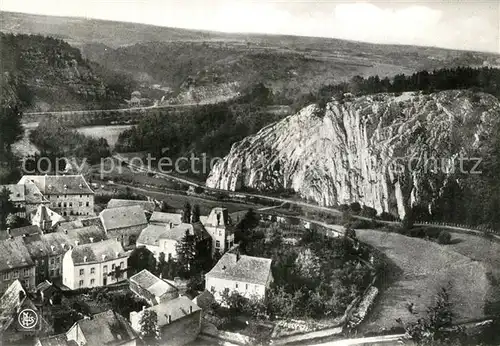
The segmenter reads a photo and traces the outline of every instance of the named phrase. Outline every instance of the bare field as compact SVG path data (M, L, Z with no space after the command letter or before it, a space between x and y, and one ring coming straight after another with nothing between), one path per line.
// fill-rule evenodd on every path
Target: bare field
M425 313L426 307L430 305L441 287L446 287L451 284L451 297L457 322L480 318L484 317L488 300L495 294L489 278L492 265L500 260L500 253L497 248L498 244L493 247L486 245L491 241L478 237L461 235L453 235L456 245L442 245L417 238L412 238L397 234L371 230L356 230L358 237L361 241L370 245L381 251L386 256L393 275L388 281L370 315L361 328L364 333L391 329L399 326L395 319L400 318L404 321L414 320ZM407 308L408 303L414 303L416 315L412 315Z

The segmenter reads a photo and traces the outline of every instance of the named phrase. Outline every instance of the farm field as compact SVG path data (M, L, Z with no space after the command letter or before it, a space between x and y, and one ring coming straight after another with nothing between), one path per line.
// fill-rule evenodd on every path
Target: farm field
M106 125L104 126L87 126L76 128L79 133L95 138L105 138L109 144L110 148L114 148L115 145L118 140L119 135L126 130L132 127L134 125Z
M496 294L490 279L493 266L500 261L500 254L498 244L493 244L487 239L469 235L453 234L453 245L443 245L417 238L407 237L399 234L370 230L356 230L359 240L374 247L384 254L389 264L390 274L386 277L378 300L367 319L360 328L363 333L384 331L401 326L395 320L400 317L403 321L412 321L425 314L426 307L431 304L439 289L451 285L450 295L455 315L455 322L479 319L485 316L490 299L495 298ZM416 314L412 316L407 307L408 303L413 303Z

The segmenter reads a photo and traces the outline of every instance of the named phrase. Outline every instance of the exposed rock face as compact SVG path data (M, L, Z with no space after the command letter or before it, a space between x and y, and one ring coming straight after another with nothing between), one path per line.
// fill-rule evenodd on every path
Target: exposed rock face
M324 111L313 105L277 123L269 125L257 133L233 145L229 154L214 166L206 182L209 187L232 190L248 187L264 191L292 189L305 198L325 206L356 202L375 208L379 212L385 211L404 217L406 208L414 203L430 204L446 183L450 175L449 167L459 167L459 160L466 161L463 167L467 166L467 157L473 157L483 141L489 137L492 124L500 119L500 108L498 99L490 95L465 91L446 91L433 94L405 93L399 96L391 94L378 94L329 102Z

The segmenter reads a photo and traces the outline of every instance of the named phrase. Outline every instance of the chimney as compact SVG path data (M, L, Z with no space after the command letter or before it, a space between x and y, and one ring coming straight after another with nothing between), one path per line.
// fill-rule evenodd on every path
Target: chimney
M145 311L146 307L147 306L142 306L142 311Z
M170 324L172 320L171 321L171 316L169 313L168 318L168 324Z
M115 251L116 258L118 258L120 253L117 251L116 253Z
M169 228L172 229L173 228L173 224L171 221L169 224Z
M64 233L67 234L68 234L68 230L64 230Z
M8 235L10 235L11 228L9 226L6 230Z
M54 251L55 247L54 245L51 245L51 250Z
M106 256L104 253L102 256L102 260L103 262L106 258Z
M94 238L93 237L89 237L90 244L91 243L93 243Z
M85 256L84 257L84 262L87 262L87 258L89 257Z
M75 240L75 245L78 246L79 244L79 240Z
M192 306L190 304L189 309L189 313L192 314L193 310Z
M236 254L236 262L240 260L240 254L238 251Z

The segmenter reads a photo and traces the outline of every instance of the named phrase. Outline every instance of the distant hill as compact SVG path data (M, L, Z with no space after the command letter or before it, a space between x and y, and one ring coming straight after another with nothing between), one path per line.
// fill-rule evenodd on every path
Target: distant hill
M106 70L100 66L83 58L80 51L62 40L36 35L16 35L0 33L0 61L2 72L2 93L13 102L15 101L15 94L24 93L26 100L23 105L29 109L36 110L82 109L117 107L124 98L129 97L133 82L122 76ZM17 85L17 93L12 87L8 85Z
M324 85L350 80L354 75L388 77L403 73L408 74L421 70L431 70L445 67L494 65L498 64L499 55L488 53L468 52L429 47L382 45L326 38L254 34L233 34L153 26L141 24L79 18L43 16L0 11L3 32L49 35L64 40L74 46L80 48L84 57L103 66L106 70L129 74L146 89L154 85L159 90L173 90L175 94L195 94L194 99L206 93L206 87L210 88L212 98L223 97L228 84L239 86L239 91L261 82L272 89L274 93L286 103L300 94L308 93ZM159 92L154 98L161 98L163 93ZM221 95L216 95L219 88ZM150 92L141 90L146 95Z

